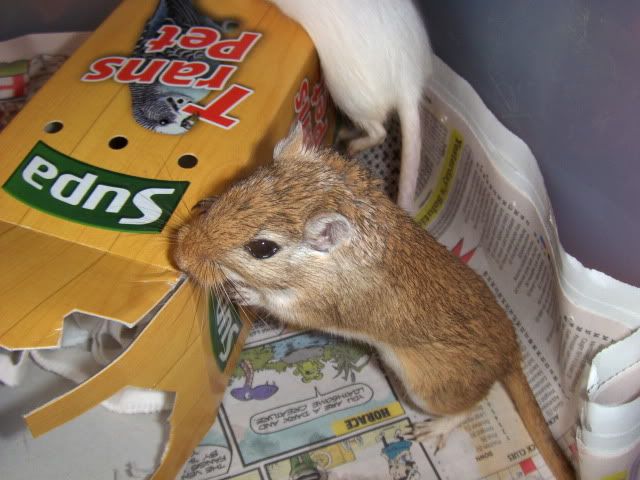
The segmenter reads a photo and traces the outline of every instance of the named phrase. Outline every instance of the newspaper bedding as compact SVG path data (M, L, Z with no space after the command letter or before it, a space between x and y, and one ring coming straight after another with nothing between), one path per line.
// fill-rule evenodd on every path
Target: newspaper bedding
M553 214L536 161L525 144L503 127L464 80L439 61L423 108L423 157L418 184L416 220L483 277L513 321L523 350L526 374L555 436L579 469L582 479L640 479L640 331L640 290L585 268L564 252L558 240ZM289 332L272 320L257 321L224 399L219 418L185 466L180 478L289 479L315 478L454 479L552 478L503 390L496 386L462 427L451 434L446 447L434 455L434 444L412 442L402 437L403 427L425 417L403 401L401 391L369 348L312 332ZM395 189L399 143L397 125L391 124L387 142L357 158L386 180L388 192ZM24 58L32 60L23 74L46 78L84 37L68 36L53 45L65 45L58 53L22 47ZM15 384L22 361L0 352L0 368ZM22 100L0 100L0 129L19 108ZM123 467L118 469L125 478L145 478L152 469ZM0 61L15 61L18 42L0 47Z

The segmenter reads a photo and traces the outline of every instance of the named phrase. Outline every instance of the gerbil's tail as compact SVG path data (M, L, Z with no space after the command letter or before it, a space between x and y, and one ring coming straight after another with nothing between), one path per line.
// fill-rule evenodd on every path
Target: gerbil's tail
M546 422L528 383L521 367L518 366L502 381L535 445L553 474L557 480L575 480L575 473L568 460L564 455L554 438Z
M415 103L405 102L398 107L398 111L401 127L401 136L402 144L401 163L397 201L398 205L410 214L414 214L414 200L421 157L421 149L422 141L420 119L420 98Z

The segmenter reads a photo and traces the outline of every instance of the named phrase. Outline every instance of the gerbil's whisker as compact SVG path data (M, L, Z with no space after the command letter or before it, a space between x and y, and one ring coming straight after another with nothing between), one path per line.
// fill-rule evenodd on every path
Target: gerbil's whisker
M233 304L233 303L225 287L224 288L224 284L221 284L221 290L223 293L226 300L229 304Z
M201 298L202 289L198 287L192 295L192 302L195 296L194 311L194 320L191 327L187 338L191 339L192 337L194 326L203 321L198 315L199 311L199 306ZM185 352L188 347L189 346L185 346Z
M253 323L253 319L252 321L253 316L252 316L249 311L248 313L245 307L236 303L232 301L228 292L226 288L225 287L226 282L220 283L219 282L220 289L227 300L230 304L239 309L241 313L244 313L246 318L252 323ZM231 285L233 289L234 287L233 286Z
M249 319L253 322L254 318L261 320L264 325L268 325L264 318L255 310L249 310L246 306L242 305L235 304L237 308L244 312ZM230 279L227 279L227 284L235 291L237 296L242 297L238 290L237 284L238 283Z

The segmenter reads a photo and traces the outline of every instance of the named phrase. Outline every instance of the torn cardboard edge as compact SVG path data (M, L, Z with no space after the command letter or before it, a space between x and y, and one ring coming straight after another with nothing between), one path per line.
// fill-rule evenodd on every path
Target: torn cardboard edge
M11 305L3 307L1 314L5 320L0 330L0 347L11 351L28 349L53 348L60 346L64 318L76 311L88 312L92 315L116 321L129 326L136 325L170 298L170 293L178 283L179 273L139 262L93 248L77 244L16 225L6 228L8 224L0 221L0 228L5 227L0 243L5 256L6 268L1 284L7 298L11 298ZM25 245L34 253L25 256ZM42 274L42 265L47 266L47 275Z
M65 394L32 411L25 416L25 421L35 438L87 411L128 386L162 391L175 394L175 402L169 419L171 431L161 463L153 478L167 478L168 472L175 474L215 420L219 403L225 391L230 372L234 367L249 329L250 319L241 312L238 316L240 328L229 351L225 352L225 371L219 372L215 358L223 352L214 352L212 339L221 323L230 320L217 318L215 312L208 311L208 296L189 282L182 280L176 287L172 297L160 308L158 313L148 324L144 335L139 335L121 355L97 374ZM163 353L153 356L154 364L148 364L150 350Z

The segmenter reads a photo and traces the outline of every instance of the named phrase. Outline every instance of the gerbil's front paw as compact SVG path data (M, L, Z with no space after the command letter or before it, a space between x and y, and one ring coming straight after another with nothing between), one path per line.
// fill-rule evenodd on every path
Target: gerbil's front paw
M235 283L227 285L225 289L231 301L237 305L252 307L260 306L260 294L255 290L245 285Z

